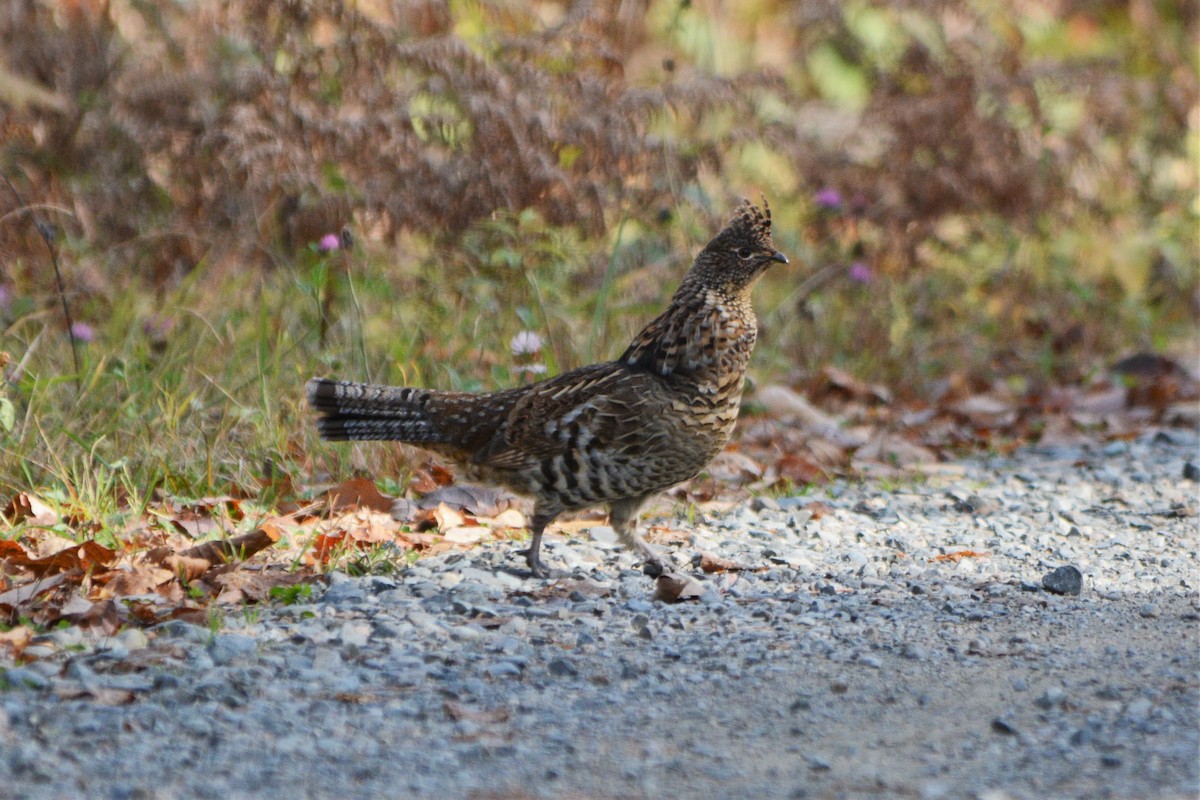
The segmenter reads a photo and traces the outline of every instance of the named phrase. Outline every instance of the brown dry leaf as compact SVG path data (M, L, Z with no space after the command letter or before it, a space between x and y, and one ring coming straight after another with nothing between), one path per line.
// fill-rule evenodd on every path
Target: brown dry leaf
M22 652L30 642L34 634L32 630L24 626L18 626L6 631L0 631L0 647L7 648L10 656L14 659L20 657Z
M0 594L0 611L13 611L38 595L56 588L69 577L68 573L60 573L47 578L40 578L13 588Z
M779 480L785 480L796 486L802 486L828 482L829 476L821 465L806 457L789 453L781 457L775 464L774 468Z
M327 564L337 550L345 545L347 533L343 530L320 534L316 536L306 556L306 561L310 564Z
M434 491L439 487L451 485L454 481L452 473L443 466L429 462L414 470L410 479L410 486L415 493L424 494Z
M125 597L152 593L162 584L175 579L182 572L185 576L185 580L192 580L203 574L203 570L195 574L189 574L183 569L173 564L171 560L179 557L171 556L165 563L171 568L144 563L96 576L94 582L104 587L98 596L105 597ZM206 571L211 565L208 561L203 561Z
M887 405L892 403L892 394L887 388L879 384L868 384L845 371L832 366L828 366L822 371L829 388L839 391L854 399L874 402Z
M443 532L453 528L463 527L465 520L464 515L455 510L444 502L438 504L433 513L439 530Z
M838 430L838 423L834 418L819 409L797 392L785 386L779 385L769 385L758 390L753 398L775 416L796 419L805 427L825 436Z
M489 519L482 519L479 521L487 524L494 529L525 529L527 525L525 514L519 510L514 508L510 508L503 511L498 515Z
M702 551L699 555L698 566L705 574L732 572L765 570L765 567L753 568ZM697 563L694 559L693 564Z
M656 524L648 527L645 539L654 543L663 544L684 543L688 541L690 537L689 533L685 531L675 529L665 524Z
M813 501L802 507L811 514L811 519L815 521L820 519L832 513L833 509L825 503L820 501Z
M444 541L460 545L471 545L476 544L488 537L489 533L489 529L479 526L457 526L442 531L442 536Z
M243 519L244 513L238 500L229 496L214 496L201 498L180 506L170 518L173 525L182 533L194 539L202 538L216 534L227 534L234 530L234 523Z
M395 500L382 494L371 479L359 477L348 480L326 491L321 497L328 505L329 511L337 512L360 508L365 508L375 511L389 513Z
M256 570L237 568L228 570L213 577L213 583L222 588L216 599L217 603L260 602L270 599L270 589L280 586L290 586L310 580L308 576L279 569Z
M965 398L950 406L950 410L954 413L965 418L974 425L992 428L1009 426L1016 420L1017 412L1013 403L987 394L977 394Z
M704 586L689 576L679 573L668 572L661 575L656 579L653 599L664 603L674 603L697 599L704 594Z
M965 550L941 554L934 557L931 561L956 563L967 558L983 558L988 556L989 554L985 552Z
M213 567L213 563L207 559L173 554L165 559L163 563L167 566L172 578L177 577L186 582L190 582L199 578ZM146 576L150 579L156 578L159 573ZM153 586L160 586L168 581L163 580Z
M755 460L744 454L736 451L727 449L716 456L705 469L712 478L725 482L742 484L761 479L764 473L764 466Z
M38 497L26 492L20 492L12 498L3 511L3 516L13 523L22 522L27 522L32 525L52 525L59 520L58 514L48 505Z
M127 705L133 703L136 697L133 691L129 690L98 687L94 686L86 687L76 684L57 684L55 690L55 696L60 700L93 699L97 705L112 706Z
M85 628L95 629L109 635L115 634L119 629L122 623L121 615L115 602L111 599L106 599L93 603L76 596L66 603L59 611L59 618L67 620L80 627Z
M32 558L18 545L14 548L11 543L7 543L2 552L5 561L28 570L39 576L52 575L67 572L85 571L100 567L107 567L116 560L116 552L105 547L94 541L87 541L78 545L73 545L43 558Z
M904 468L918 465L936 463L938 459L937 455L929 449L893 434L882 433L854 452L855 459L881 462L896 467Z
M268 520L263 525L251 532L225 540L216 540L202 543L182 551L178 555L188 558L196 558L206 560L214 564L247 559L256 553L273 545L279 539L282 529Z
M455 701L446 700L443 707L447 717L453 721L469 721L481 725L502 723L508 721L511 713L507 707L500 706L490 709L476 709Z
M1097 388L1081 395L1071 397L1070 410L1080 413L1100 415L1116 413L1125 409L1128 405L1127 398L1128 391L1125 386L1111 385L1107 387Z

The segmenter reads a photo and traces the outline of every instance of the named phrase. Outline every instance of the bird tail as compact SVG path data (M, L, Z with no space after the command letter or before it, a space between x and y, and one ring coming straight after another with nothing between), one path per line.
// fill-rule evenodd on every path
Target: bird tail
M429 405L437 393L429 390L404 387L394 387L318 378L314 378L307 383L307 402L319 415L317 425L320 435L327 440L390 440L417 444L442 442L446 439L437 428Z

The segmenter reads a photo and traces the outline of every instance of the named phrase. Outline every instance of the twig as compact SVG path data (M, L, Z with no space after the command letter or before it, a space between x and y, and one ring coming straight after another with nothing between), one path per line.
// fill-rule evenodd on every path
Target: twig
M39 235L49 251L56 279L57 287L65 318L70 339L77 393L81 388L82 373L78 353L78 344L74 329L74 323L66 296L57 250L54 244L53 227L39 216L34 207L27 205L21 195L7 175L0 175L16 199L19 206L28 212Z

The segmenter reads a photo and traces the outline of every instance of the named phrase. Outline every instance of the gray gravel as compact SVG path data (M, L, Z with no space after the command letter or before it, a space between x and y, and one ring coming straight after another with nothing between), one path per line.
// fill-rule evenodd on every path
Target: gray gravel
M394 575L355 579L336 574L309 604L228 610L219 631L176 622L98 642L71 628L41 637L32 662L0 669L0 797L224 798L257 796L487 798L809 798L870 796L928 798L1191 798L1200 793L1200 617L1196 482L1183 476L1198 455L1196 434L1165 430L1119 446L1024 450L1012 458L970 461L923 480L838 483L804 497L763 498L719 516L670 523L691 538L668 549L682 563L704 551L763 571L704 576L705 594L696 602L671 606L652 601L653 585L604 530L572 543L547 537L546 562L574 573L552 585L522 578L517 545L505 543L430 558ZM832 510L817 520L803 507L815 499ZM956 560L937 557L964 550L987 554Z

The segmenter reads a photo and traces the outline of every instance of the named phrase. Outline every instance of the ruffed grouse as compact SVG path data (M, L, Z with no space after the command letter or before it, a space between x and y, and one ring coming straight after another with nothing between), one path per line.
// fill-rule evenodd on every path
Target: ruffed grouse
M664 562L637 534L637 511L650 496L696 475L726 445L737 419L747 363L756 338L756 319L750 299L751 287L770 264L788 261L772 244L770 211L765 201L761 210L746 200L737 208L730 223L701 250L665 312L647 325L617 360L580 368L531 385L492 393L463 393L316 379L307 384L308 403L319 413L318 428L323 438L333 440L392 440L414 444L449 457L463 467L469 480L500 485L535 500L527 562L534 576L549 575L538 553L544 528L563 512L607 503L612 526L623 544L642 555L648 575L662 574Z

